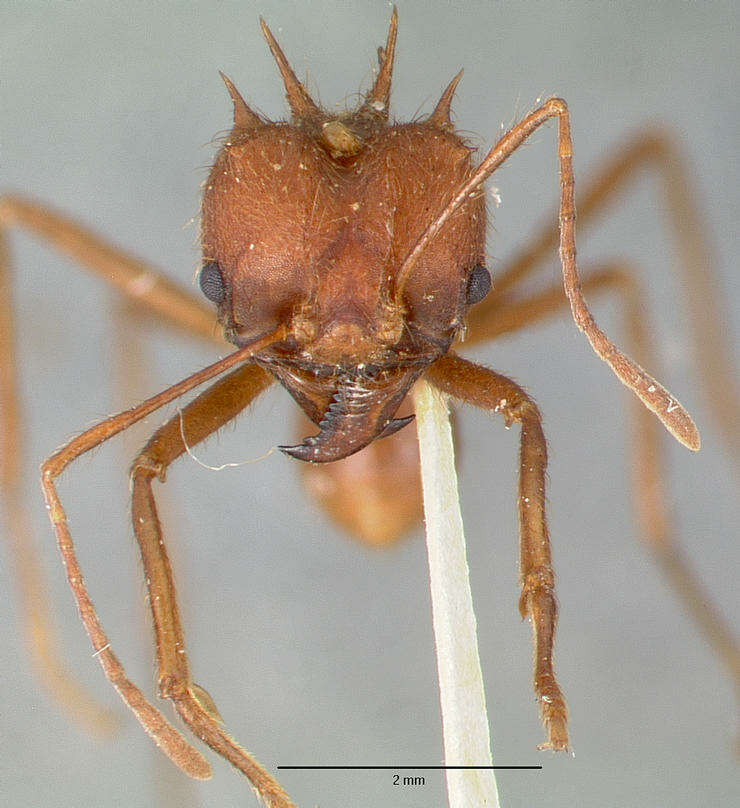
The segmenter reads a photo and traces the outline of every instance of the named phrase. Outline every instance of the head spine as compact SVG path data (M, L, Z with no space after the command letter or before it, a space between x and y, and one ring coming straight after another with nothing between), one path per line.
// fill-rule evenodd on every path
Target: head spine
M373 85L359 108L342 116L332 116L315 103L304 86L299 80L266 22L260 18L263 33L283 79L288 103L292 113L293 125L309 130L315 138L335 159L350 158L359 153L373 132L388 125L390 99L398 25L398 14L394 5L392 12L386 44L378 48L379 69ZM244 132L269 124L249 107L231 80L221 72L221 75L234 105L234 130ZM450 109L455 90L462 76L461 70L448 85L427 121L431 126L447 132L453 131L450 115Z

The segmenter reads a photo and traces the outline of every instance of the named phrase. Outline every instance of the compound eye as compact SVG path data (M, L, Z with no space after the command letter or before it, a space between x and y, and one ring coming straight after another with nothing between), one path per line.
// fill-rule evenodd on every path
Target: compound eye
M466 290L466 301L468 305L473 305L483 300L488 294L491 288L491 277L489 271L483 265L476 265L472 271L469 277Z
M218 305L222 303L226 296L226 285L219 266L216 262L211 261L202 266L199 276L199 281L200 287L204 295L210 300Z

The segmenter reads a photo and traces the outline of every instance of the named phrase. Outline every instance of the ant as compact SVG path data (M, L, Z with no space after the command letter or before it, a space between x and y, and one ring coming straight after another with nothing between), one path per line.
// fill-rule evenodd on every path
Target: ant
M491 306L490 276L485 264L485 203L482 184L544 121L557 120L561 179L560 248L566 290L575 319L597 352L678 440L692 450L699 447L698 431L678 401L616 348L594 322L582 296L575 261L575 207L569 115L564 101L552 98L507 132L477 167L450 122L450 106L459 76L450 84L426 122L389 126L388 109L397 20L394 12L377 79L360 108L346 117L329 115L311 100L266 26L263 30L284 78L294 124L270 124L248 107L229 79L225 79L234 104L234 129L217 159L204 195L202 292L215 304L225 334L237 352L71 441L44 464L43 477L47 503L74 592L101 665L146 729L178 765L194 777L206 777L210 766L154 709L125 675L108 642L83 583L55 480L72 460L205 381L231 371L157 432L132 467L134 528L142 550L154 616L162 695L171 698L181 715L199 736L243 771L270 805L292 804L268 774L227 736L209 694L191 681L174 591L151 487L155 477L163 481L168 464L231 419L277 378L318 428L318 433L282 450L296 458L314 463L337 462L382 440L401 440L411 419L396 413L415 380L422 375L452 396L501 414L507 422L521 424L522 450L519 507L522 532L522 611L533 619L536 654L535 683L550 748L568 748L565 702L551 667L556 611L544 509L546 449L538 411L530 397L510 379L459 358L452 348L467 323L472 341L513 331L560 307L551 293L508 309L492 321L491 312L503 308L504 296ZM74 224L26 200L6 196L1 212L4 223L27 227L75 255L143 305L188 330L210 334L213 319L181 291L136 262L127 260ZM619 287L628 298L633 292L620 272L606 270L586 281L587 291ZM497 280L496 295L502 295L527 268ZM6 407L6 431L12 433L18 420L11 401ZM660 149L660 143L645 141L643 150ZM16 389L12 379L2 389Z

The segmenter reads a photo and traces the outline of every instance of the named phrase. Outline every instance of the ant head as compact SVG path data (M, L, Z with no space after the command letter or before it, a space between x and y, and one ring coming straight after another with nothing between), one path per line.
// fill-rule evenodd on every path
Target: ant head
M326 434L330 427L348 431L344 416L353 409L354 437L339 438L332 457L315 450L307 460L339 459L388 431L393 413L415 378L433 361L448 350L469 306L483 297L490 283L484 266L485 210L483 193L476 193L459 208L414 259L412 272L405 261L472 172L472 152L455 133L448 112L460 74L452 81L428 119L406 124L388 124L388 108L398 20L394 9L386 46L379 49L380 68L375 83L358 109L336 117L317 107L297 78L264 21L261 26L283 77L292 114L290 123L265 121L250 109L229 79L223 77L234 104L234 128L218 155L206 185L203 204L202 237L205 264L200 277L204 293L218 304L219 316L228 339L240 345L285 324L289 339L260 356Z

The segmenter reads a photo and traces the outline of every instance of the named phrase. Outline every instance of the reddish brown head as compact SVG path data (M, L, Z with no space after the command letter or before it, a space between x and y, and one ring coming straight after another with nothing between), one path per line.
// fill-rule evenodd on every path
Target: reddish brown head
M380 68L376 81L360 107L337 118L318 107L300 84L264 21L263 30L283 77L292 114L290 123L265 121L248 107L232 83L224 77L234 104L234 128L213 165L203 200L202 233L204 264L201 274L201 288L217 305L227 339L239 345L286 324L290 336L255 357L280 380L320 429L318 435L284 451L300 459L322 462L340 459L406 424L409 419L393 420L394 413L414 380L448 349L470 305L484 296L490 282L484 267L485 206L482 193L470 198L447 222L420 255L399 285L398 271L415 246L472 172L471 151L454 132L448 114L457 76L427 120L406 124L388 124L388 108L397 25L394 9L386 46L379 50Z

